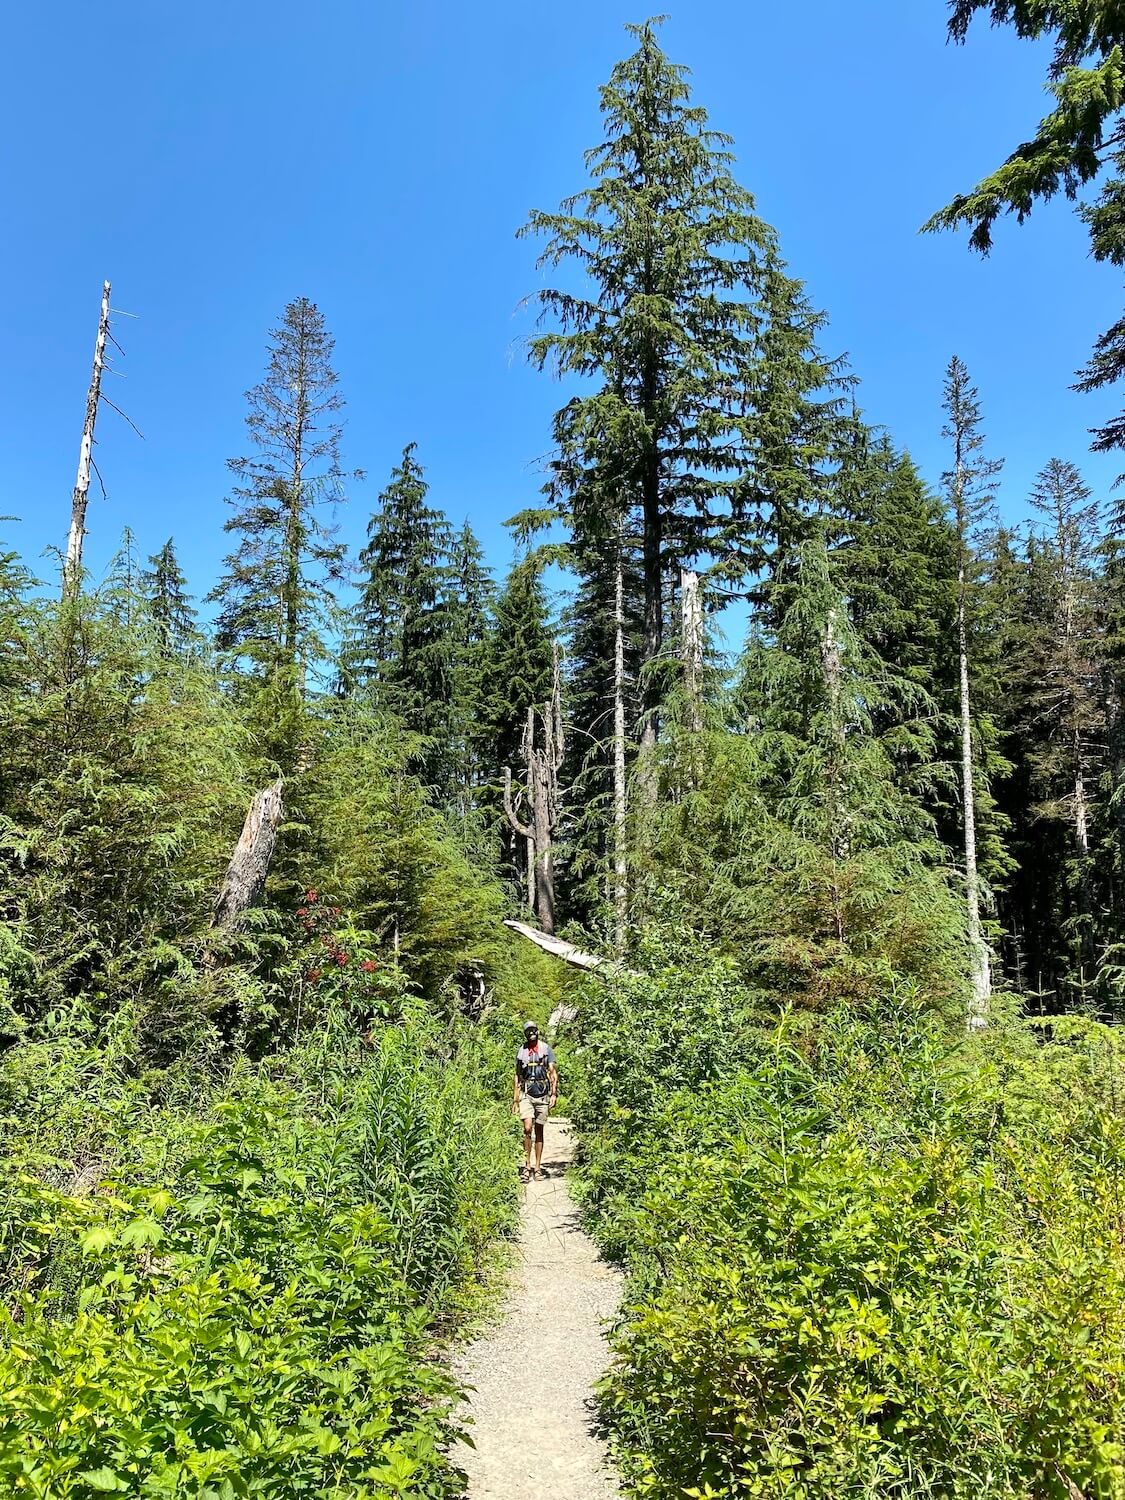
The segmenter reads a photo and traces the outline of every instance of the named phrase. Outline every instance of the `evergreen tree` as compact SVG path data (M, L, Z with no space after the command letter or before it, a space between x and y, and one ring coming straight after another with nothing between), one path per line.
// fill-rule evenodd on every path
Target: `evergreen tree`
M542 576L542 562L535 554L526 554L515 561L495 602L492 620L482 648L478 723L487 748L490 779L498 787L504 765L517 766L529 708L543 708L551 699L554 639Z
M539 300L559 326L531 341L533 362L597 380L596 393L571 400L556 417L557 460L552 491L575 532L624 529L639 536L643 628L640 682L645 740L655 742L669 581L684 562L717 550L738 573L761 563L760 511L777 503L797 473L805 489L812 488L824 445L815 440L795 454L789 444L814 393L833 383L812 342L816 323L779 261L774 233L756 214L752 197L733 179L728 138L708 128L706 111L691 102L685 71L663 55L652 22L631 28L638 50L616 66L601 95L606 137L587 157L592 183L553 213L533 212L524 231L547 236L541 263L553 267L574 260L586 280L581 292L545 289Z
M979 398L962 361L954 356L947 369L944 391L948 423L943 432L953 446L953 466L944 477L951 517L957 538L956 616L960 733L960 753L967 924L972 966L971 1026L986 1025L991 991L988 949L983 930L981 913L982 897L977 838L977 795L982 779L980 757L974 753L970 645L979 603L980 572L973 541L988 511L1001 463L984 458Z
M791 583L785 615L768 639L755 629L742 660L727 727L713 724L666 747L665 757L693 756L699 777L687 795L658 807L645 857L651 905L668 902L771 992L815 1005L830 1004L841 994L872 997L885 993L889 969L925 986L928 993L963 1003L964 978L949 965L950 954L961 953L963 926L945 855L924 804L903 785L898 769L903 730L880 734L876 721L911 726L914 759L929 760L933 707L926 693L883 664L856 633L832 570L823 534L812 534L785 567Z
M467 518L453 545L450 568L450 606L454 653L452 690L453 696L454 752L460 806L464 813L471 807L481 778L480 736L477 729L483 652L494 588L479 542Z
M168 655L184 654L196 647L201 639L196 614L187 591L187 583L178 561L172 538L169 538L159 552L149 557L150 568L143 572L141 581L152 618L155 623L161 648Z
M354 683L371 687L379 703L400 718L406 728L424 740L419 762L424 778L443 796L450 794L455 754L453 712L459 622L454 602L455 579L449 525L444 513L429 506L424 472L415 455L415 444L408 444L368 524L368 541L360 556L362 592L346 653L346 675Z
M524 746L530 712L545 710L552 696L555 644L542 577L543 558L529 551L514 563L495 602L491 624L482 644L477 717L483 783L482 799L505 836L505 862L510 876L519 869L521 857L512 842L502 807L502 791L507 767L511 769L516 782L516 795L526 794Z
M327 655L323 631L335 614L332 587L343 578L345 552L321 513L344 499L340 455L342 398L331 362L334 342L316 305L304 297L287 305L280 326L271 333L266 375L249 393L246 423L255 452L227 463L237 482L229 502L235 508L224 529L240 537L236 550L225 559L227 571L208 597L220 605L215 636L220 650L249 663L252 673L267 689L267 736L277 754L299 711L309 668Z
M569 827L567 871L571 909L591 926L608 905L611 868L617 855L621 771L631 769L640 708L638 686L643 629L638 540L621 534L593 539L587 533L572 551L579 584L566 618L568 637L568 719L572 727L564 775L574 813ZM618 565L621 572L621 663L617 665Z
M1043 539L1035 550L1032 574L1035 615L1029 642L1029 681L1026 696L1029 771L1036 800L1031 810L1038 823L1061 824L1068 836L1052 865L1061 892L1054 925L1061 928L1069 962L1060 978L1066 989L1078 994L1095 980L1092 844L1100 812L1096 804L1097 782L1104 762L1106 730L1104 685L1099 667L1099 601L1094 566L1098 542L1098 507L1074 466L1053 458L1041 473L1031 496L1031 506L1042 518Z

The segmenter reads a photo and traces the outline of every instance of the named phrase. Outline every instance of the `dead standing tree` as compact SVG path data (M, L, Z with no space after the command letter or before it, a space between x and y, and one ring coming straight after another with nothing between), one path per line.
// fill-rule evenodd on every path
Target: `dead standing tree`
M88 393L76 480L72 498L72 511L64 571L64 597L76 595L80 586L88 493L93 462L93 449L96 420L101 397L101 380L104 367L106 342L109 337L110 301L111 283L104 281L98 332L96 340L91 381Z
M505 767L504 786L504 809L512 830L526 841L528 852L528 888L529 906L544 933L554 934L555 900L553 849L561 813L559 774L563 761L565 743L562 710L561 673L558 651L555 647L551 702L542 710L529 709L523 747L526 769L526 785L527 821L521 821L518 812L518 799L513 799L511 767ZM537 735L537 720L541 734Z
M229 864L212 918L211 928L221 932L230 932L238 925L244 913L258 902L263 892L272 861L284 808L283 783L280 779L258 792L253 799L245 820L242 832Z

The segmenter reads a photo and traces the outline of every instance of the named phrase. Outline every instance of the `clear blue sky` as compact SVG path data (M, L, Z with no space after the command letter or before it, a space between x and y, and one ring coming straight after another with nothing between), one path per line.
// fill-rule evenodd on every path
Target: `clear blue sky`
M316 299L337 339L337 364L348 405L345 462L368 472L341 518L345 537L358 545L373 498L406 441L417 441L436 501L457 521L469 514L498 567L509 552L501 521L534 499L559 387L527 368L520 345L533 320L520 301L540 283L533 244L513 237L530 206L550 208L583 183L582 151L599 140L597 87L629 45L621 26L646 12L621 0L454 5L445 0L230 0L186 5L60 2L13 6L5 19L6 78L0 102L7 226L0 249L6 332L0 371L0 512L23 518L0 529L31 560L64 541L102 278L111 278L126 358L109 391L145 434L144 442L103 408L97 456L110 498L91 498L87 563L102 569L127 523L147 553L174 534L196 595L212 585L224 547L225 458L244 451L243 393L262 373L266 333L291 297ZM849 352L868 418L885 424L935 482L942 468L940 385L951 352L964 357L981 391L992 454L1006 457L1003 509L1017 518L1034 474L1051 455L1074 459L1103 494L1121 465L1088 455L1086 431L1115 405L1067 389L1095 335L1120 312L1119 274L1090 262L1084 232L1063 203L1037 212L1027 227L1003 226L990 261L971 255L962 238L918 236L927 215L997 162L1043 113L1044 51L981 26L963 49L946 45L942 0L681 0L663 31L668 54L691 67L697 99L736 141L739 176L779 231L788 263L831 317L826 349Z

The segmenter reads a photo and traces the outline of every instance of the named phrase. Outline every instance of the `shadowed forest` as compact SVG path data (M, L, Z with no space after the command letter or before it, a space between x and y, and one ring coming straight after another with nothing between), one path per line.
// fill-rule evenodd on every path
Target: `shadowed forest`
M280 310L247 394L244 452L229 459L228 516L209 593L185 576L174 539L147 557L128 533L104 578L83 567L84 537L98 526L97 424L118 420L100 383L118 348L106 285L67 546L47 565L0 547L0 1489L29 1497L458 1497L458 1388L446 1355L491 1303L519 1212L510 1064L522 1017L555 1018L564 1100L581 1144L575 1183L586 1227L628 1278L597 1400L626 1495L684 1497L1125 1497L1125 502L1086 483L1081 452L1045 464L1017 524L995 506L1004 458L988 438L988 394L953 350L944 374L945 473L926 478L879 420L800 277L800 246L781 246L687 76L646 21L589 105L591 151L574 165L574 197L513 227L535 247L545 277L527 356L561 391L539 490L510 522L511 564L492 569L473 529L427 481L426 432L405 433L383 476L350 474L333 332L310 287ZM927 225L988 249L993 222L1055 195L1079 196L1096 260L1125 261L1124 33L1105 6L954 0L950 32L970 46L973 14L1055 44L1048 117L999 169ZM1125 322L1111 321L1084 370L1058 379L1109 389L1125 369ZM349 556L334 521L343 503L370 508L366 546ZM603 960L586 973L556 956L568 941ZM1125 417L1093 435L1102 452L1125 446Z

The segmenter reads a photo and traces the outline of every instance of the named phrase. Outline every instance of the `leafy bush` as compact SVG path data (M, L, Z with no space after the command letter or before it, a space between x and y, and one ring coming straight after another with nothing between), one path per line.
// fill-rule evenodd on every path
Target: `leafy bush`
M632 1277L603 1394L632 1492L653 1496L1056 1496L1125 1494L1125 1255L1120 1208L1125 1177L1125 1120L1112 1088L1122 1049L1116 1035L1088 1022L1058 1024L1049 1040L1018 1021L999 1022L982 1041L950 1032L906 991L865 1012L845 1006L823 1017L789 1016L771 1030L755 1024L753 997L739 995L714 964L697 963L682 972L672 1020L670 979L635 980L588 998L582 1056L586 1207L603 1245L624 1258ZM663 1013L672 1050L663 1057L651 1037Z
M59 1496L319 1496L453 1495L458 1484L443 1454L450 1440L454 1387L430 1354L433 1338L472 1302L494 1238L510 1228L514 1209L508 1120L491 1085L505 1064L487 1036L455 1023L439 1025L416 1006L407 1026L378 1025L364 1044L338 1008L297 1046L263 1064L240 1063L189 1110L173 1082L170 1099L153 1100L138 1080L116 1076L104 1053L61 1038L55 1049L71 1085L80 1077L87 1102L102 1098L99 1123L40 1142L21 1130L26 1059L10 1053L4 1071L12 1160L2 1218L5 1310L0 1335L0 1470L6 1493ZM43 1077L44 1046L29 1071Z

